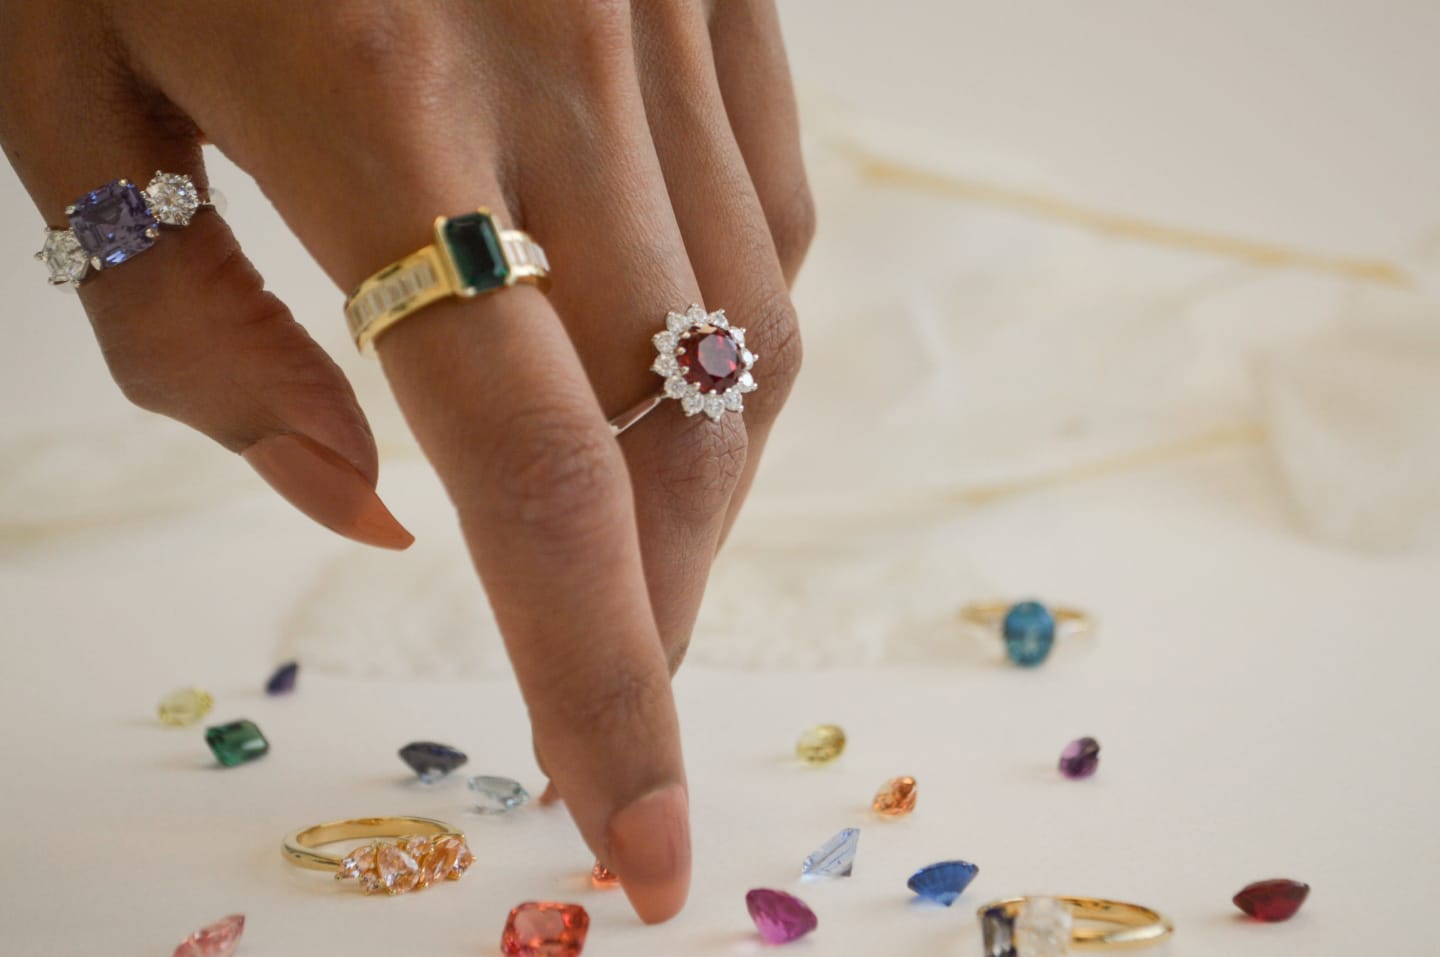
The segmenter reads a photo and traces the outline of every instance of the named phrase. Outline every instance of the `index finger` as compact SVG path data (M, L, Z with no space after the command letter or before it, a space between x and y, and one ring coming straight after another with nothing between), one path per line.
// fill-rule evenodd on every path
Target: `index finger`
M682 907L688 891L690 856L687 798L676 714L664 654L647 594L629 480L623 458L564 329L545 298L535 291L517 286L482 298L438 303L407 319L379 339L379 351L390 383L413 431L447 487L499 624L531 715L538 749L587 842L598 858L618 874L638 913L648 923L670 918Z

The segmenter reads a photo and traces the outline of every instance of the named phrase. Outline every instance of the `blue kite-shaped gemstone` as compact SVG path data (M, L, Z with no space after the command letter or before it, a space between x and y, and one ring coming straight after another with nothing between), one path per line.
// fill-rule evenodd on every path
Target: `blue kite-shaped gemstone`
M406 764L412 768L422 781L428 784L433 783L466 763L469 759L466 754L450 746L431 742L413 742L400 749L399 756Z
M965 861L957 860L932 864L918 870L909 880L907 886L920 897L942 904L948 907L959 897L978 874L978 866Z
M845 828L802 861L802 878L835 878L851 876L858 845L860 831L856 828Z
M292 661L279 666L266 683L265 692L271 696L278 696L290 693L294 690L299 668L298 662Z

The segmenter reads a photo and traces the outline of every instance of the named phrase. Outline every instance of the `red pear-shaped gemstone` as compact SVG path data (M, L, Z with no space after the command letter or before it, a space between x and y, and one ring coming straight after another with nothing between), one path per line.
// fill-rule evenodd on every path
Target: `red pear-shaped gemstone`
M1309 884L1289 879L1272 879L1252 883L1241 890L1233 899L1236 906L1248 915L1264 922L1278 922L1288 920L1296 914L1306 899L1310 890Z

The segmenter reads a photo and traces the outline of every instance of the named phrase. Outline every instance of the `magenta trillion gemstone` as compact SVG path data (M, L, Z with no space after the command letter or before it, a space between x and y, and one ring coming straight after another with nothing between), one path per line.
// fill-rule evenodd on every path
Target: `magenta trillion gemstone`
M243 915L237 914L229 916L198 930L180 944L174 952L173 957L230 957L234 953L243 932L245 919Z
M800 899L782 891L756 888L749 891L746 896L747 909L761 936L770 944L782 944L799 938L816 929L819 921L813 911Z
M723 392L735 384L741 371L739 348L728 331L707 325L693 331L681 344L680 366L686 380L698 386L703 393Z

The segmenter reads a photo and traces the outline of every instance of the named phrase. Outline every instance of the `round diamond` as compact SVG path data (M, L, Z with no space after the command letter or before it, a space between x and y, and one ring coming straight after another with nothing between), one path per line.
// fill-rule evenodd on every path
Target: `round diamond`
M184 226L189 224L200 205L199 192L189 177L179 174L157 172L145 190L145 198L150 211L160 223L175 226Z
M89 258L72 230L48 230L42 251L36 256L48 267L50 275L49 280L52 284L78 283L85 275L89 267Z
M740 353L730 332L706 325L692 332L681 344L682 353L679 360L686 379L699 387L702 392L709 393L723 392L735 384L740 373Z
M717 393L710 393L705 396L704 413L714 421L718 421L725 411L725 406L724 401L721 395Z

